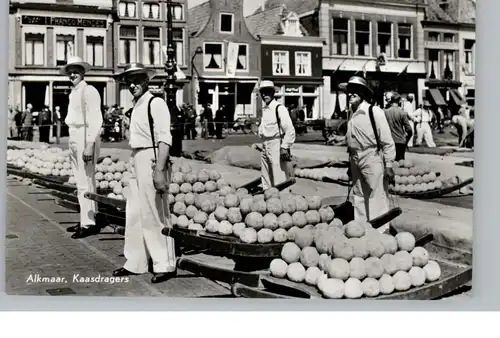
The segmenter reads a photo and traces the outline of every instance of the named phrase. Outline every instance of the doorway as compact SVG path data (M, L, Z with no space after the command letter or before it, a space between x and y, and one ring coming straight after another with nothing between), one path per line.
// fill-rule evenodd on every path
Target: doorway
M60 107L61 121L61 137L65 137L69 136L69 131L67 126L64 122L66 117L69 103L69 96L71 89L71 84L68 82L55 82L53 86L53 109L55 113L56 107Z
M48 83L44 82L24 82L23 85L25 89L25 100L24 105L21 109L26 109L27 105L30 104L33 106L33 112L40 112L44 108L45 104L45 97Z

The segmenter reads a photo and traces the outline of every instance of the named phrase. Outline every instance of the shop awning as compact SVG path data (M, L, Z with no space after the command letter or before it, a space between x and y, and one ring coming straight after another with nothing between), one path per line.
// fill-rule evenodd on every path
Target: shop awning
M438 89L434 88L430 88L429 91L431 97L435 104L439 106L444 105L446 105L446 102Z
M465 101L464 100L460 94L456 89L450 89L450 93L453 100L456 105L458 106L462 105Z

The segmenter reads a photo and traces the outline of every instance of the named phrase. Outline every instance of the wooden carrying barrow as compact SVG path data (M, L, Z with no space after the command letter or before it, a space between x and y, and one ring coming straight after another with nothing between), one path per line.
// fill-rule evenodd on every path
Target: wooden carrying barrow
M377 297L365 297L362 299L409 300L432 300L446 295L464 286L470 282L472 278L472 267L465 265L461 265L437 258L431 257L440 265L441 271L441 278L435 282L427 283L420 287L415 287L403 292L397 292L387 295L381 295ZM304 283L296 283L286 279L276 278L269 274L261 275L259 286L251 286L240 283L234 283L232 286L232 292L236 297L251 298L316 299L320 299L324 298L316 287L310 286ZM424 247L432 244L433 238L432 234L427 234L416 241L416 246ZM398 232L392 227L390 227L390 233L395 236ZM372 224L374 228L378 228L380 224Z
M225 236L199 231L175 228L164 228L162 233L167 236L172 236L176 243L176 251L179 257L178 262L178 268L210 279L232 284L238 283L256 288L260 282L261 274L266 272L272 259L279 257L284 243L251 244L245 243L235 236ZM125 201L112 199L96 194L86 193L85 197L94 200L110 207L109 210L100 209L100 217L108 218L109 222L117 222L119 227L123 228L125 224L123 211L125 207ZM208 264L190 256L201 253L232 259L235 263L234 269ZM349 201L337 206L332 206L337 216L344 221L353 216L352 206ZM401 209L395 208L386 214L372 221L372 225L377 227L387 223L401 214ZM241 186L246 188L254 194L261 193L260 178ZM294 183L293 179L275 187L282 191ZM117 216L118 209L123 213ZM324 199L326 204L329 199Z

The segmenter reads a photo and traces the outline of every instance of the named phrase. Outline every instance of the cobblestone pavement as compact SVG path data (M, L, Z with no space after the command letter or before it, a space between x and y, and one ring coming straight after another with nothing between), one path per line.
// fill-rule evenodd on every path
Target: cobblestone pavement
M103 279L112 277L111 272L124 264L123 249L123 237L105 229L100 235L81 240L71 239L65 228L76 223L77 214L55 204L54 199L43 190L35 187L22 185L19 181L7 179L6 271L6 293L13 295L54 295L103 296L158 296L181 297L209 297L230 295L230 290L214 282L180 270L178 278L154 285L150 283L151 274L136 276L113 283L109 279L98 282L90 282L84 277L99 277ZM52 280L39 280L44 277L55 278Z

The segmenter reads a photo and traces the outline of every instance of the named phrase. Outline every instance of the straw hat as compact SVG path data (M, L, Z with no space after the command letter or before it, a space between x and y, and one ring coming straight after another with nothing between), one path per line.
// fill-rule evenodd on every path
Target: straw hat
M274 84L273 81L267 80L262 80L260 83L259 87L259 91L263 89L274 89L275 92L279 90L278 89Z
M124 84L128 76L142 74L146 74L149 79L153 78L156 74L155 70L148 68L145 67L142 63L138 63L134 62L126 65L124 70L122 73L115 75L115 79L116 81Z
M339 89L345 91L349 93L355 93L361 96L363 99L368 101L372 99L373 95L373 91L369 87L365 79L361 77L357 76L352 76L347 83L343 83L339 84Z
M71 66L78 66L83 68L85 73L89 71L91 67L88 63L83 61L80 57L76 56L69 56L67 62L67 64L61 67L60 70L60 74L64 75L68 75L68 68Z

